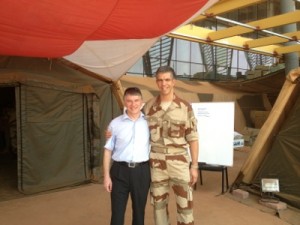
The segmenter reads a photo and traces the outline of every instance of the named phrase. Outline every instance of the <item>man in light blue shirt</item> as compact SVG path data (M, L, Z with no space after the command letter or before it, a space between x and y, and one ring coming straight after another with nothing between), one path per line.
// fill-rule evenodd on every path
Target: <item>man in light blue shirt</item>
M111 193L111 225L124 225L124 217L129 195L130 195L132 202L132 225L144 225L145 206L146 206L150 183L149 154L149 130L147 122L141 110L143 103L141 91L137 87L126 88L124 95L124 104L126 109L123 114L111 121L108 128L112 135L107 141L104 147L103 167L104 173L104 186L107 191Z

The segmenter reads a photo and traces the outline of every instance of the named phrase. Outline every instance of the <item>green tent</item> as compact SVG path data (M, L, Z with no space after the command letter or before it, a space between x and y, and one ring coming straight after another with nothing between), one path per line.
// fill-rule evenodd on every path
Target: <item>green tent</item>
M120 114L120 109L112 91L112 85L108 82L82 72L73 68L68 64L61 60L38 58L12 57L0 57L0 79L1 99L10 98L6 95L5 90L13 90L14 103L9 105L13 107L16 120L16 144L18 188L22 193L29 194L101 179L100 173L102 162L102 152L105 141L103 127L107 126L111 119ZM2 104L1 108L2 112L6 106Z
M296 68L287 75L285 82L275 103L267 119L263 125L252 148L249 156L245 162L235 182L235 186L259 193L261 192L261 179L266 178L279 179L279 192L275 191L274 195L285 202L297 208L300 208L300 134L300 85L299 81L300 73L300 68Z

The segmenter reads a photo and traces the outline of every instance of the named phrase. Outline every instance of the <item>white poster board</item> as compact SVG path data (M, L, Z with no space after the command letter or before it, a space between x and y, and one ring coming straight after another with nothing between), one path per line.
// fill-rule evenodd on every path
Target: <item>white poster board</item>
M195 115L198 121L197 125L199 136L199 153L198 162L202 162L214 165L233 166L233 151L234 129L234 102L207 102L205 103L192 103L192 107Z

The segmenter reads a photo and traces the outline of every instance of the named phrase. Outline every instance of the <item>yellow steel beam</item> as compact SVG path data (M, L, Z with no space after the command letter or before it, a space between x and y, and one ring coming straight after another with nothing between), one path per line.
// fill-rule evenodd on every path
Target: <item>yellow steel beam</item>
M193 38L200 39L204 41L207 41L207 36L212 30L206 28L200 27L190 24L182 26L181 27L170 33L170 35L176 35L184 37L185 36Z
M270 28L284 25L299 22L300 20L300 10L295 10L297 11L290 12L283 14L252 22L245 24L245 26L239 25L235 26L225 29L217 31L214 31L208 34L208 38L210 41L214 41L229 37L251 32L254 30L261 30Z
M284 43L290 41L289 39L283 37L277 36L269 36L271 37L266 37L252 40L248 41L245 42L244 47L247 48L252 48L264 46L274 44L279 44ZM295 41L300 39L300 31L297 31L293 32L282 34L282 36L290 37L290 38L295 40Z
M241 8L246 7L251 5L260 3L265 1L267 0L242 0L244 1L238 0L221 0L208 9L201 15L198 16L191 21L191 23L195 23L196 22L204 19L207 17L209 17L217 15L231 11Z
M252 39L239 36L236 36L224 39L211 42L206 39L208 32L209 34L212 30L192 25L185 25L174 31L168 34L168 36L176 38L195 42L202 43L228 48L245 51L249 51L254 53L266 55L273 56L274 52L274 48L275 49L281 46L277 45L271 45L264 47L253 48L249 49L245 49L244 44L248 41L252 40Z
M296 44L298 45L290 45L288 46L275 48L274 53L278 55L280 55L290 53L296 52L300 53L300 44Z

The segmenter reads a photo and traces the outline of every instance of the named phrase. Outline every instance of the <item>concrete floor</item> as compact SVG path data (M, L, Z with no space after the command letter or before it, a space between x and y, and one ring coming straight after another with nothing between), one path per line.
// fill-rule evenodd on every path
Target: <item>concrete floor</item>
M19 195L14 198L4 200L0 198L0 225L86 225L109 225L110 217L110 197L101 184L94 184L92 183L75 187L29 196ZM288 209L283 213L276 212L257 203L257 197L250 196L250 198L246 200L235 199L229 192L221 195L221 173L207 171L203 171L203 183L202 187L198 182L197 188L194 192L194 209L195 225L262 225L286 225L291 224L298 225L300 221L299 213L292 210ZM235 151L234 156L234 166L228 169L230 185L234 181L239 170L243 162L248 155L248 151ZM172 225L176 225L176 209L173 195L171 193L169 208ZM148 200L146 214L145 225L154 225L152 208ZM129 202L126 214L126 221L125 225L131 225L131 211Z

